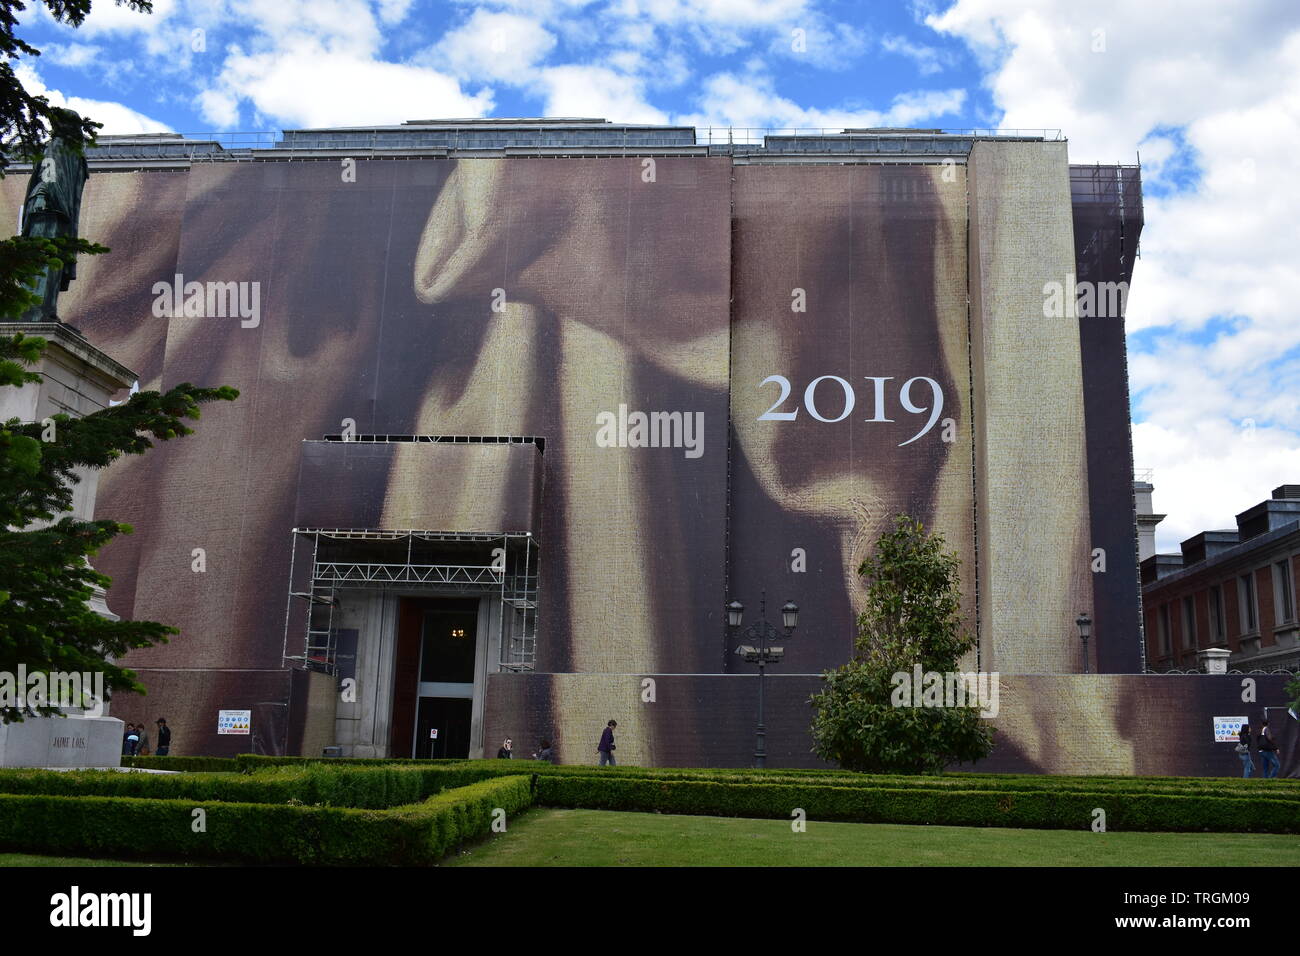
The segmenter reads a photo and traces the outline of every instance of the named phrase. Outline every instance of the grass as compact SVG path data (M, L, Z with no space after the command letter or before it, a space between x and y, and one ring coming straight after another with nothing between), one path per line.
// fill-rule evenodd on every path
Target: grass
M510 821L508 832L462 850L442 865L495 866L1214 866L1300 866L1300 838L1267 834L1141 833L1042 830L808 822L806 832L795 833L786 821L560 809L535 809Z

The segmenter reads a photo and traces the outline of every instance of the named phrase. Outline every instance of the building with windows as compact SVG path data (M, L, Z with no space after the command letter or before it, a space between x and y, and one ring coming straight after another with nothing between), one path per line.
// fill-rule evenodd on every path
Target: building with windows
M1201 670L1222 659L1230 670L1249 671L1300 670L1300 620L1297 616L1296 578L1300 568L1300 485L1283 485L1273 490L1271 497L1236 516L1236 529L1204 531L1181 543L1180 553L1152 555L1141 564L1146 622L1147 656L1153 671Z
M207 409L195 434L114 464L101 478L96 513L135 526L99 556L114 613L179 626L173 642L128 656L150 694L113 700L113 715L136 721L168 717L175 754L262 752L408 757L493 755L505 736L525 755L548 737L563 762L588 762L607 719L618 719L620 761L664 765L748 765L759 684L725 618L729 601L743 602L747 624L794 600L800 623L767 678L768 751L773 765L811 765L808 699L825 671L849 660L865 592L856 569L900 511L921 519L960 558L963 610L978 641L964 668L1001 676L995 770L1217 773L1219 753L1200 731L1238 692L1207 677L1146 675L1123 316L1143 219L1138 169L1071 164L1059 133L924 130L710 131L576 119L425 121L362 129L299 130L258 137L105 136L91 154L81 233L114 251L87 261L60 306L65 319L152 389L183 381L240 388L239 401ZM0 198L17 218L22 176L7 177ZM1086 612L1094 624L1085 642L1075 621Z

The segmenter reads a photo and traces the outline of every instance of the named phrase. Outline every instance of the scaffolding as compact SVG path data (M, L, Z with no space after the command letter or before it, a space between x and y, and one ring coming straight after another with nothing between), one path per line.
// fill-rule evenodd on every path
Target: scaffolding
M535 669L539 579L537 541L531 532L442 532L423 530L401 530L294 528L290 566L290 586L286 611L283 660L337 676L337 629L333 620L341 589L375 589L405 593L413 591L434 595L495 596L499 603L494 623L500 648L498 666L504 671L529 672ZM429 559L432 555L458 552L487 557L487 563ZM290 637L302 632L302 645Z
M1076 244L1076 261L1079 281L1130 281L1135 261L1140 255L1140 234L1144 223L1143 218L1140 167L1135 165L1071 165L1069 169L1072 207Z

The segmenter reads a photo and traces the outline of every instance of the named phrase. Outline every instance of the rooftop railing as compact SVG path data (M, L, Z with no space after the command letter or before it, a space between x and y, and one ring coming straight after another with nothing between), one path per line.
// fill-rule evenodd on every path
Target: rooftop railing
M976 139L992 138L1058 142L1065 140L1060 129L892 129L704 127L601 124L494 124L485 122L471 125L429 124L382 127L243 132L123 135L102 135L91 156L96 159L229 159L234 154L263 150L314 153L324 150L345 150L359 154L411 150L591 149L706 148L720 153L739 148L779 152L804 151L910 153L950 153Z

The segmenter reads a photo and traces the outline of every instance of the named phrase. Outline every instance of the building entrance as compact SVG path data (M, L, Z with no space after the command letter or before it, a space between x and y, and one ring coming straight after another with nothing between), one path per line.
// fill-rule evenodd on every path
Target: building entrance
M401 598L399 606L391 755L420 758L466 758L470 752L478 636L479 598Z
M419 758L465 758L469 756L477 638L478 600L440 600L426 602L421 617L421 654L417 690L418 702L413 756Z

